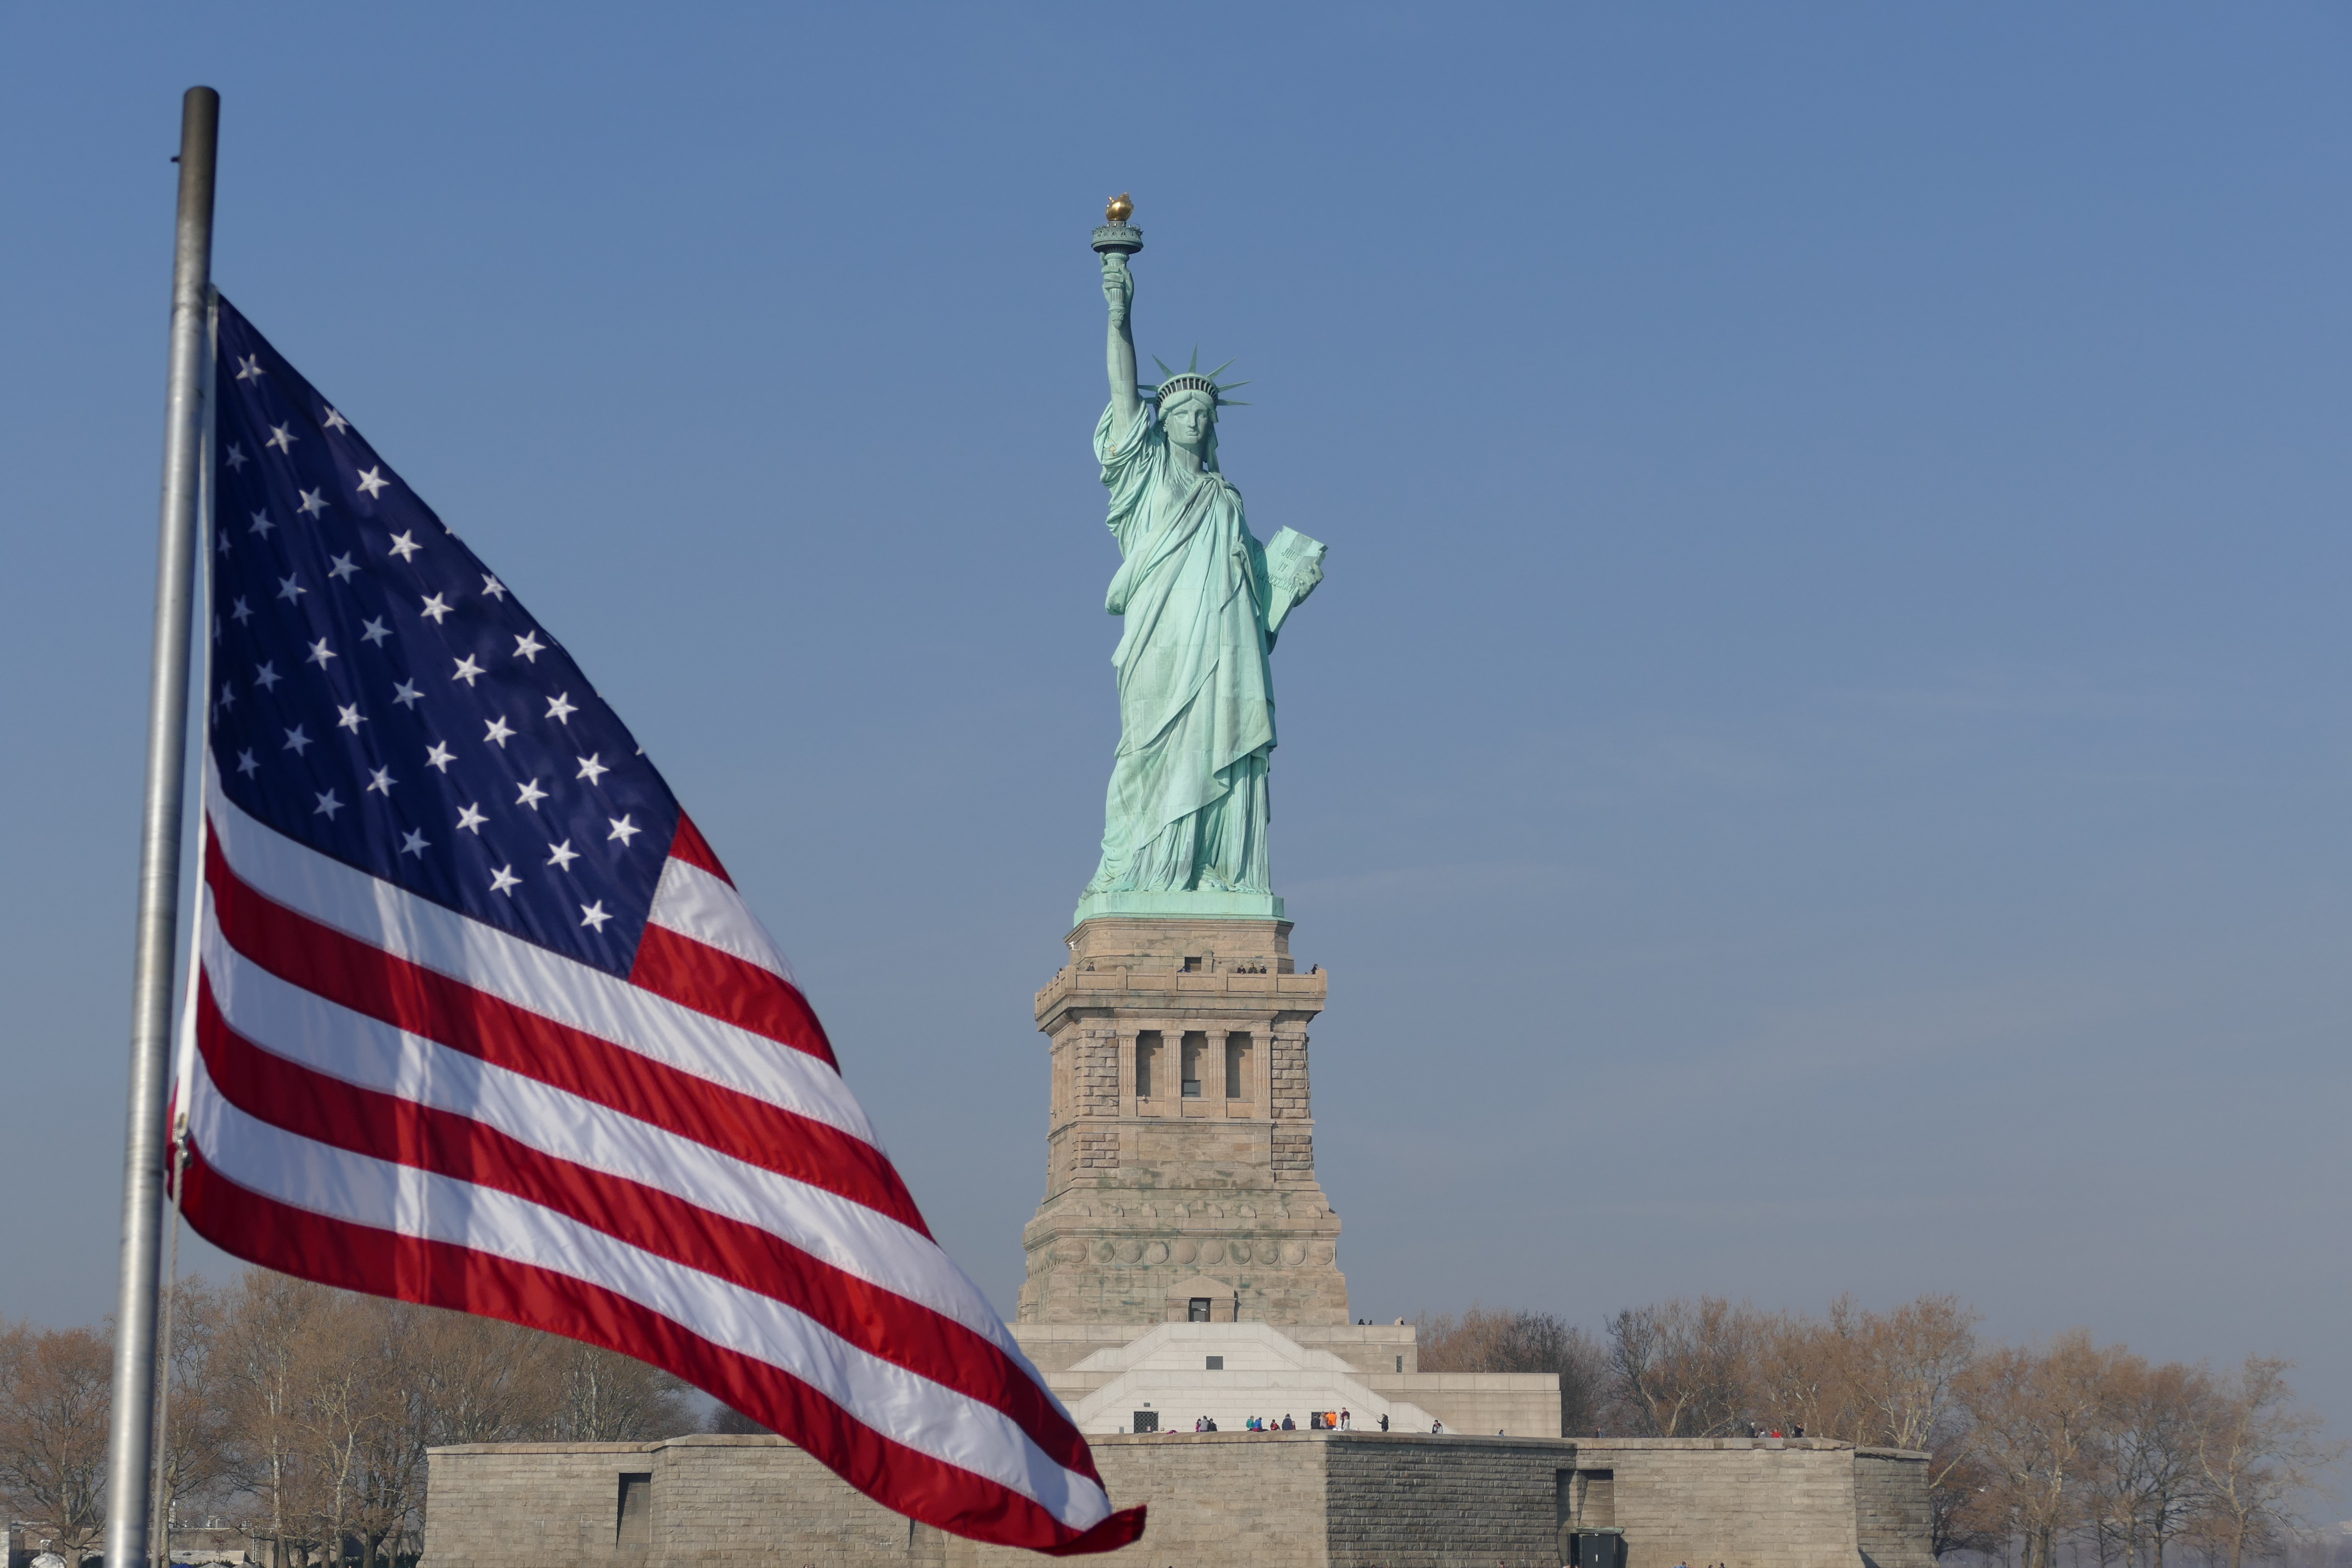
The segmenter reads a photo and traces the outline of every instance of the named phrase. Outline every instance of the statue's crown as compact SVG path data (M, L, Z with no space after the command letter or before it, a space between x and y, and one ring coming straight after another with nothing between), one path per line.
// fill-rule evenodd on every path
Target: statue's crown
M1205 374L1198 370L1198 351L1196 347L1187 372L1176 373L1162 361L1154 358L1166 377L1155 389L1139 389L1141 395L1163 404L1170 395L1194 390L1207 395L1215 405L1248 405L1227 397L1223 395L1230 390L1248 384L1245 380L1220 384L1215 378L1234 362L1230 361Z

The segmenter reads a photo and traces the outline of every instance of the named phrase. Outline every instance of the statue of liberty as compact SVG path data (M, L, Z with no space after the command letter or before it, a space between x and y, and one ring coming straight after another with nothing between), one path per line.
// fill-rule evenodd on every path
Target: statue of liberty
M1196 368L1171 373L1152 390L1139 386L1130 311L1135 285L1127 258L1140 246L1140 231L1127 227L1123 196L1097 237L1108 309L1108 363L1111 399L1094 433L1102 482L1110 493L1108 525L1124 557L1105 603L1125 624L1114 658L1122 729L1108 787L1101 861L1081 900L1078 920L1099 912L1280 914L1270 887L1267 848L1269 755L1276 742L1269 657L1286 613L1319 582L1323 546L1286 528L1265 545L1249 530L1241 495L1219 469L1217 420L1230 386Z

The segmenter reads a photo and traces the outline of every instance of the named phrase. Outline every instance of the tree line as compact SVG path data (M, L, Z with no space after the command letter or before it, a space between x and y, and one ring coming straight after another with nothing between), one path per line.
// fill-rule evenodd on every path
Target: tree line
M292 1568L355 1561L364 1568L415 1556L421 1542L427 1447L450 1444L519 1440L635 1441L696 1430L699 1405L682 1382L631 1358L494 1321L351 1293L252 1268L224 1287L189 1277L176 1283L169 1303L168 1376L159 1376L161 1500L184 1525L212 1515L274 1543L276 1563ZM112 1342L104 1329L43 1330L17 1323L0 1328L0 1500L73 1568L102 1546Z
M2157 1363L2077 1330L2034 1347L1983 1343L1976 1313L1951 1296L1928 1296L1880 1313L1842 1298L1821 1315L1680 1299L1616 1312L1597 1334L1547 1312L1484 1310L1418 1320L1422 1371L1558 1373L1565 1434L1681 1436L1800 1435L1927 1452L1933 1550L2055 1568L2061 1553L2105 1568L2160 1568L2183 1547L2230 1568L2282 1553L2323 1468L2344 1453L2294 1396L2284 1363L2256 1356L2222 1373L2201 1364ZM411 1559L421 1542L427 1447L492 1441L646 1441L698 1429L702 1405L678 1380L625 1356L489 1320L361 1296L253 1268L224 1286L185 1278L173 1288L159 1478L183 1524L215 1516L270 1542L285 1568ZM46 1329L0 1324L0 1500L74 1568L102 1543L112 1344L103 1328ZM716 1430L757 1430L721 1407L708 1423Z
M1879 1313L1841 1298L1822 1314L1763 1310L1720 1298L1678 1299L1614 1313L1598 1335L1547 1312L1483 1310L1419 1319L1419 1366L1424 1371L1559 1373L1565 1434L1660 1436L1803 1436L1927 1451L1934 1553L1979 1553L2032 1568L2055 1568L2059 1552L2107 1568L2161 1568L2180 1545L2229 1568L2284 1552L2323 1468L2345 1452L2293 1395L2284 1362L2255 1356L2224 1373L2202 1364L2157 1363L2077 1329L2035 1347L1984 1344L1976 1332L1979 1315L1950 1295L1930 1295Z

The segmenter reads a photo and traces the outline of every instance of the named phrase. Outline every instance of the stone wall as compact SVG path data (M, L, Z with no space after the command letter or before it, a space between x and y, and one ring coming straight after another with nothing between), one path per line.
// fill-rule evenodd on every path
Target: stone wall
M1896 1449L1864 1449L1831 1440L1583 1438L1577 1442L1579 1476L1611 1478L1605 1489L1582 1489L1591 1499L1608 1498L1609 1518L1588 1507L1583 1522L1614 1525L1626 1532L1628 1568L1671 1568L1678 1563L1733 1563L1740 1568L1818 1568L1823 1564L1861 1564L1866 1542L1877 1568L1929 1568L1924 1456Z
M1854 1481L1858 1547L1864 1568L1934 1568L1927 1485L1927 1458L1923 1453L1888 1448L1863 1448L1855 1451Z
M1486 1568L1493 1563L1553 1568L1560 1560L1556 1499L1559 1478L1574 1465L1575 1445L1561 1441L1406 1436L1391 1434L1363 1441L1341 1440L1326 1447L1328 1568Z
M1401 1375L1374 1373L1362 1376L1363 1384L1388 1399L1408 1401L1433 1414L1453 1434L1485 1436L1503 1434L1514 1437L1559 1436L1560 1398L1557 1373L1423 1373Z
M574 1563L615 1563L620 1476L649 1469L652 1446L638 1444L539 1444L515 1443L439 1448L428 1454L425 1562L497 1568ZM658 1513L660 1499L657 1483L654 1501Z
M1148 1504L1150 1514L1144 1541L1089 1562L1143 1565L1235 1563L1238 1568L1327 1568L1323 1434L1187 1434L1089 1439L1103 1480L1118 1507ZM950 1540L945 1568L1033 1568L1039 1559L1032 1552Z
M1924 1455L1809 1440L1558 1439L1297 1431L1094 1438L1096 1461L1117 1503L1150 1505L1146 1540L1112 1556L1141 1568L1229 1561L1258 1568L1547 1568L1559 1563L1558 1524L1581 1507L1583 1522L1623 1529L1630 1568L1727 1563L1741 1568L1928 1568ZM698 1436L646 1445L481 1444L431 1452L424 1568L1016 1568L1034 1555L947 1537L873 1504L779 1437ZM622 1541L621 1487L625 1475L650 1477L643 1545Z

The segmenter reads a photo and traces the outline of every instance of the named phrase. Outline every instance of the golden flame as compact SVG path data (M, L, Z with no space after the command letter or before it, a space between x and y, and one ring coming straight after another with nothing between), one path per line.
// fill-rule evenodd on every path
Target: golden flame
M1123 192L1108 203L1106 209L1106 218L1113 224L1124 224L1132 214L1134 207L1129 194Z

